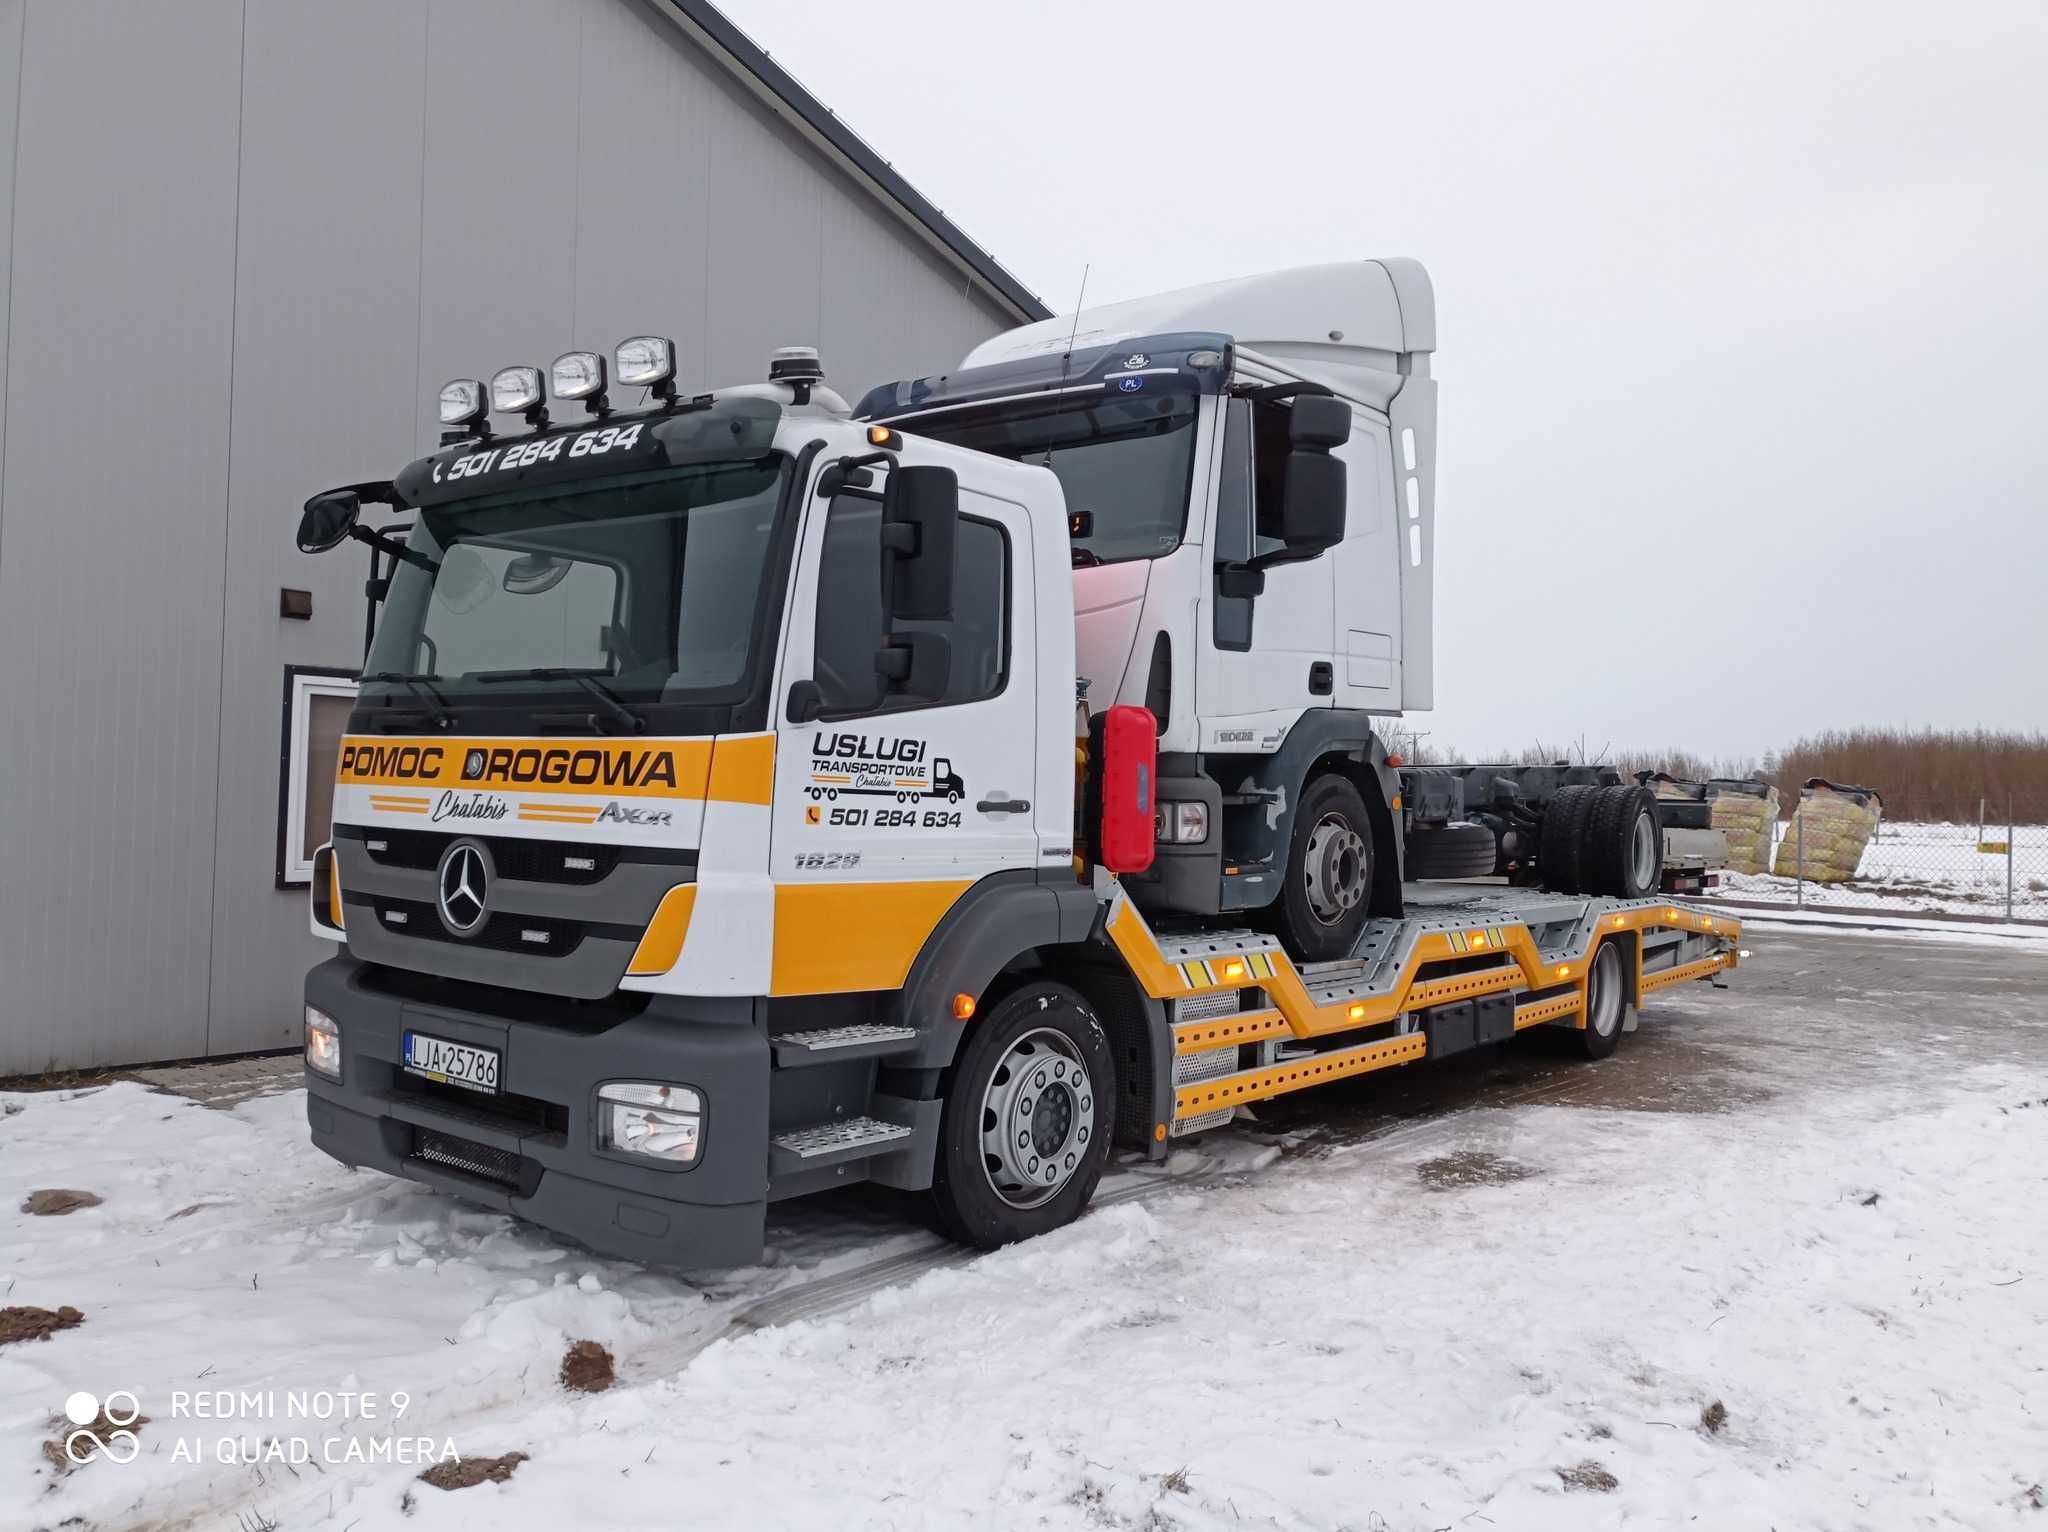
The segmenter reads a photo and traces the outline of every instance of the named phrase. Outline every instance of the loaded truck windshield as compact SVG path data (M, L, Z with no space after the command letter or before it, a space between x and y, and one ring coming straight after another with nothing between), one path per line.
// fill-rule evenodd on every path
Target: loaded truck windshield
M1071 397L1004 402L920 418L911 428L922 435L999 457L1050 468L1061 483L1070 518L1075 564L1090 564L1156 558L1174 550L1184 535L1194 453L1197 396L1191 392L1164 389L1077 400Z
M485 686L498 693L533 690L587 708L593 686L611 704L724 701L748 676L761 604L769 582L786 461L778 456L767 461L699 466L459 501L419 511L365 667L365 688L391 687L416 701L424 686L450 702Z

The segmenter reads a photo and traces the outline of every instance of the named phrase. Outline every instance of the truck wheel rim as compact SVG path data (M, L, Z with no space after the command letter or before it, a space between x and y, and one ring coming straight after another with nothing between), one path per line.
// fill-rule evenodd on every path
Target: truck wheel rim
M1589 977L1587 1026L1603 1038L1613 1034L1620 1023L1623 1005L1620 980L1620 958L1616 947L1603 946L1595 961Z
M993 1191L1006 1203L1020 1209L1037 1207L1059 1194L1085 1160L1094 1125L1093 1084L1073 1042L1058 1031L1042 1028L1027 1032L1014 1041L997 1062L984 1095L981 1138L984 1165Z
M1632 832L1630 854L1635 887L1646 891L1656 887L1660 872L1655 821L1649 813L1643 813L1637 817Z
M1365 898L1366 844L1343 816L1331 813L1317 822L1310 833L1305 846L1304 863L1305 890L1312 913L1324 924L1338 923Z

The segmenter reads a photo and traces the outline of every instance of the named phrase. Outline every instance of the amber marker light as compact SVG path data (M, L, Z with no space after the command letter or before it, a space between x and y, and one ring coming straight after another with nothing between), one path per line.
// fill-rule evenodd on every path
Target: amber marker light
M963 992L954 994L951 1003L951 1011L956 1020L965 1021L971 1019L976 1011L976 999L971 995Z

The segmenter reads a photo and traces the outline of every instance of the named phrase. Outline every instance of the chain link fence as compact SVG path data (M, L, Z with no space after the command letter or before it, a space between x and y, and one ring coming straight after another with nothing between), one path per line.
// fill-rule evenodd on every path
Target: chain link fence
M1978 819L1972 822L1889 820L1874 806L1860 833L1832 812L1814 812L1811 796L1784 808L1768 822L1770 853L1737 861L1767 871L1729 869L1720 876L1720 893L1733 899L1806 908L1973 917L1980 919L2048 922L2048 825L2016 823L2010 804L1981 800Z

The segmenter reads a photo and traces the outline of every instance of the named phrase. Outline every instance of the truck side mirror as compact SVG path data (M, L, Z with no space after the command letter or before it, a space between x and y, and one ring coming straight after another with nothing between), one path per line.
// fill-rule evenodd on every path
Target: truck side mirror
M1345 534L1347 484L1346 465L1331 453L1349 439L1352 415L1348 403L1332 396L1307 394L1296 397L1290 410L1289 431L1290 445L1281 505L1282 540L1297 556L1313 556L1341 542Z
M884 493L880 537L887 614L892 621L939 622L953 619L959 490L955 471L937 466L898 466L890 472Z
M347 540L356 525L360 512L360 499L354 488L340 488L314 495L305 502L297 535L297 546L302 553L312 554L327 551Z
M951 664L951 641L945 634L929 631L913 631L890 635L876 652L876 668L886 691L934 702L944 700L949 687Z

